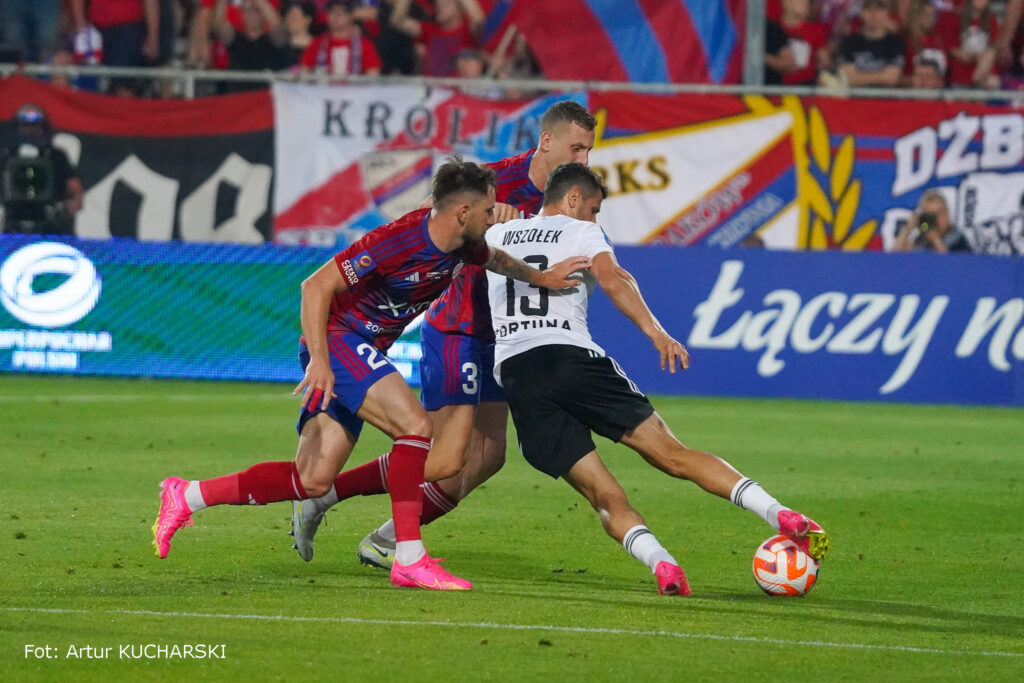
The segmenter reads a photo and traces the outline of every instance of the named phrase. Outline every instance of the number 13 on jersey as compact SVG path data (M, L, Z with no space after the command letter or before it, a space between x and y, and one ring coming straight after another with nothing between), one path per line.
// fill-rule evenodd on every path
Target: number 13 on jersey
M538 295L532 294L519 297L519 310L523 316L544 316L548 313L549 299L549 293L548 289L524 283L518 283L520 286L538 290ZM516 301L515 288L518 282L511 278L506 278L506 315L513 318L516 314ZM548 258L543 255L533 255L524 257L525 262L543 271L548 268ZM536 305L531 302L535 298L539 301Z

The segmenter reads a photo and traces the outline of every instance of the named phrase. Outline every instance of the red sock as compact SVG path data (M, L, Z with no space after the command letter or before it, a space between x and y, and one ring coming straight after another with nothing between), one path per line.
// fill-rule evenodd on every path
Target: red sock
M334 485L339 501L359 495L372 495L386 493L388 489L388 470L390 454L384 454L377 459L341 473L335 480Z
M390 457L387 473L392 504L392 513L397 541L411 541L420 539L420 520L423 504L423 490L425 461L429 452L430 444L429 440L415 435L407 435L396 438Z
M450 512L457 506L458 502L449 496L440 486L437 482L428 482L423 485L424 495L420 520L421 525L426 525Z
M292 460L285 462L268 462L257 464L241 472L199 482L201 495L208 506L224 504L234 505L253 504L263 505L272 502L291 500L299 500L307 498L296 465Z

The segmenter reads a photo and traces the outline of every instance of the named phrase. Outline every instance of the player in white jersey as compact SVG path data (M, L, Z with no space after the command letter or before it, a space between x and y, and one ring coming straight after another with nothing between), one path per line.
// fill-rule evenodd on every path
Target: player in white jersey
M560 165L548 178L543 208L537 217L496 225L487 233L487 241L542 269L570 254L592 257L591 270L582 273L580 287L556 292L520 284L489 272L488 277L489 300L496 339L495 376L506 393L523 454L531 465L555 478L562 477L587 499L598 514L607 533L656 574L660 594L688 595L691 589L679 564L651 533L597 453L590 431L629 446L655 467L672 476L693 481L698 486L755 513L818 560L828 551L829 539L822 528L806 516L781 505L759 485L713 454L691 449L679 442L642 392L590 337L586 317L589 296L596 283L627 317L650 338L660 356L661 367L672 372L689 367L689 356L684 347L667 333L645 303L634 278L616 262L613 249L595 220L607 191L597 175L581 163Z

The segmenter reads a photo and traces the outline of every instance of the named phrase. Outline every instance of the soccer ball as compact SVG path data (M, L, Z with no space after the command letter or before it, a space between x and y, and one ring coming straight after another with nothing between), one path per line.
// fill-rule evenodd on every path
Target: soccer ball
M753 575L758 586L767 594L778 596L801 596L809 592L816 582L819 566L818 561L806 554L792 541L783 535L776 535L763 542L757 549L753 558Z

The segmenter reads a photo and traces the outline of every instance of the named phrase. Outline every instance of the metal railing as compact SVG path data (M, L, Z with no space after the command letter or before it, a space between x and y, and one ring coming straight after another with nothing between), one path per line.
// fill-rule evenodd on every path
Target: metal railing
M188 99L196 97L198 83L253 83L270 85L276 81L328 84L397 84L466 89L471 91L498 88L509 90L556 92L626 92L646 94L711 94L779 96L788 95L846 98L908 99L924 100L1001 102L1024 107L1024 91L1005 91L949 88L934 90L899 88L858 88L840 89L805 86L768 86L590 81L561 81L542 79L474 79L413 76L338 76L316 73L193 69L170 67L59 66L43 64L22 64L0 63L0 76L21 75L36 78L57 76L170 80L181 83L181 96Z

